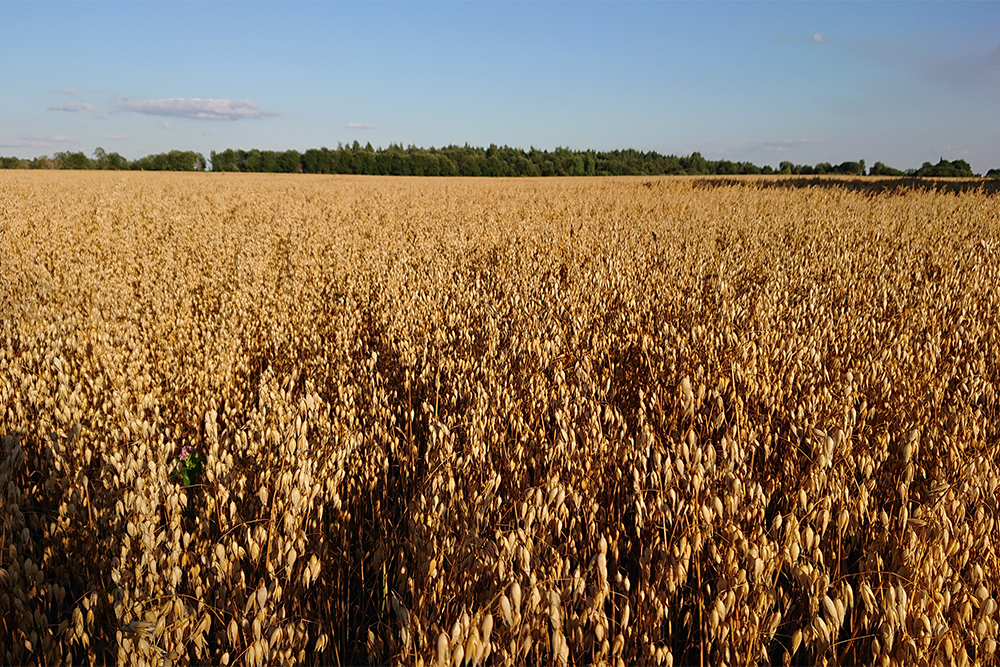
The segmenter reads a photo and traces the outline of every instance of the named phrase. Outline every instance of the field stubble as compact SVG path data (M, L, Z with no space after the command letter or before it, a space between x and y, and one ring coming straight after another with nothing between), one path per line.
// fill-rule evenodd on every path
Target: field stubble
M714 185L680 179L479 180L0 172L0 498L0 662L162 663L649 664L967 664L996 662L998 568L1000 199L983 191L946 194L905 189L872 194L837 186L772 190L755 181ZM183 447L203 458L186 481L173 474Z

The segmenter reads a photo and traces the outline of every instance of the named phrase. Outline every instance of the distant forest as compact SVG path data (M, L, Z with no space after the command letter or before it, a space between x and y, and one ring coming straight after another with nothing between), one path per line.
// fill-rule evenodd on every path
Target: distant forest
M63 152L31 159L0 157L0 169L85 169L108 170L199 171L424 176L478 176L501 177L636 175L739 175L762 174L810 175L832 174L930 177L976 177L966 160L949 161L942 158L936 165L926 161L920 168L899 170L878 162L866 170L865 160L805 165L784 161L776 168L726 160L707 160L698 151L686 157L633 150L597 151L578 151L559 147L552 151L491 146L485 149L466 145L426 149L392 144L387 148L373 148L370 143L362 147L356 140L352 145L318 149L277 151L228 149L211 153L209 161L200 153L176 150L131 161L116 153L98 147L91 158L82 152ZM986 177L1000 177L1000 169L990 169Z

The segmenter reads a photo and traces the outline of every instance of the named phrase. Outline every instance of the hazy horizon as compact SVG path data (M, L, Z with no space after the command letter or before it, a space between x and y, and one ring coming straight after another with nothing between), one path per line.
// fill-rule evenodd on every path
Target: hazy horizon
M777 166L780 161L807 164L865 159L906 170L928 161L965 159L978 174L1000 166L1000 132L994 119L1000 102L1000 14L993 3L543 2L395 3L270 2L46 3L7 2L0 5L0 51L7 66L0 71L0 154L28 158L63 151L92 153L97 146L132 159L176 149L208 153L225 149L300 150L351 143L435 147L457 145L652 151Z

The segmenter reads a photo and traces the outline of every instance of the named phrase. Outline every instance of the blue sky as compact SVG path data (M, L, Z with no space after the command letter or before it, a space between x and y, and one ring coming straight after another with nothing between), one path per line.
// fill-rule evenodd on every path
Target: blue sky
M4 2L0 2L0 155L31 157L63 151L116 151L130 159L174 149L208 152L228 148L299 149L353 142L429 146L455 144L650 150L776 165L783 160L806 164L863 159L905 168L940 159L966 159L978 173L1000 166L1000 4L993 2L363 2Z

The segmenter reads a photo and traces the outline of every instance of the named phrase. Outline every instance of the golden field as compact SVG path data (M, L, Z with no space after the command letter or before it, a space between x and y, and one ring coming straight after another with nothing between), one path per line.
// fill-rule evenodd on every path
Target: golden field
M0 648L0 663L549 665L996 664L998 657L1000 422L1000 195L979 191L865 190L848 181L816 180L812 187L782 187L780 179L709 180L657 178L504 180L0 171Z

